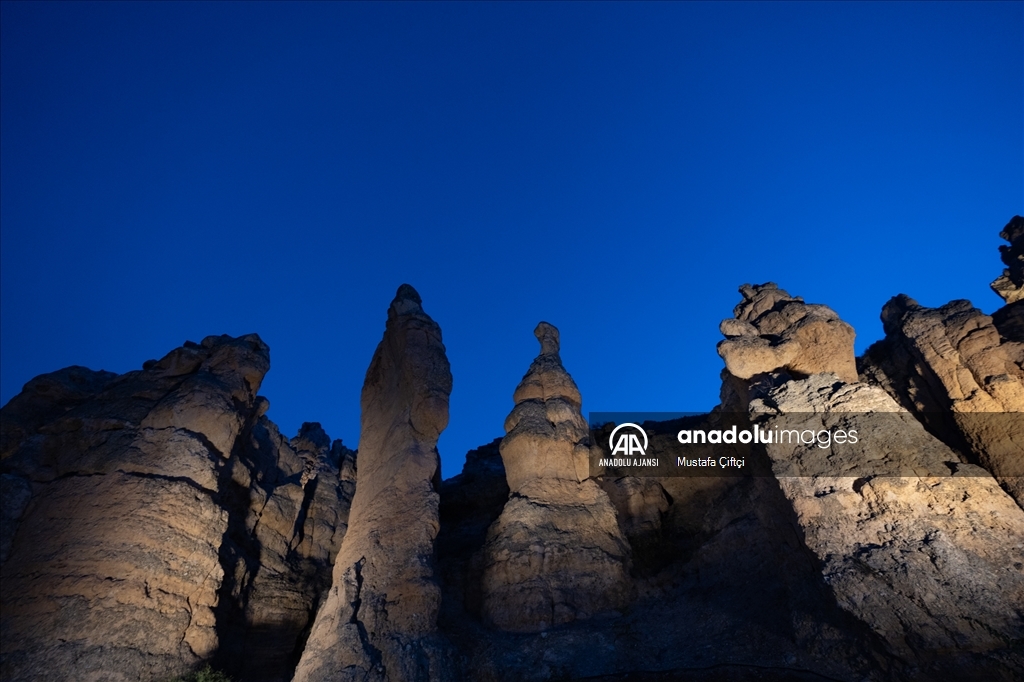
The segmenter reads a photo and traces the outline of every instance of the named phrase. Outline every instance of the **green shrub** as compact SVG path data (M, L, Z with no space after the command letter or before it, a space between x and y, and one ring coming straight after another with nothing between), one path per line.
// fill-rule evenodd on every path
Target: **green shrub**
M232 682L231 678L222 672L213 670L210 665L206 665L203 669L189 675L182 677L176 677L169 682Z

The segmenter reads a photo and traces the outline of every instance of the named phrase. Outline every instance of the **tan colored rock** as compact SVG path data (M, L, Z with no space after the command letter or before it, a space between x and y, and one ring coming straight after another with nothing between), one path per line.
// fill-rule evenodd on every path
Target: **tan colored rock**
M535 330L542 349L514 393L515 406L505 423L506 435L499 446L511 495L497 521L489 528L483 553L482 610L485 620L498 629L519 632L537 632L624 606L629 596L628 581L629 551L607 493L589 476L589 431L581 412L581 394L560 360L558 330L543 321Z
M730 373L741 380L748 380L760 374L784 370L795 376L804 376L824 372L833 372L848 382L856 380L857 374L853 348L854 330L827 306L807 304L800 297L793 297L773 283L761 285L744 285L739 289L744 299L734 310L735 319L724 320L719 328L727 338L719 343L718 351Z
M901 295L890 300L882 310L886 338L870 347L861 361L861 370L866 379L880 385L902 405L913 412L934 434L990 471L1019 503L1024 504L1024 482L1021 455L1024 450L1024 344L1003 338L989 317L966 301L954 301L937 309L925 308L909 297Z
M72 367L34 380L0 412L9 446L3 459L3 562L0 588L0 673L4 680L166 680L209 663L253 682L289 678L295 649L330 578L330 566L340 544L352 488L352 454L338 443L332 448L319 426L308 424L291 444L264 415L269 403L255 394L269 365L269 351L258 336L209 337L200 344L188 343L138 371L116 376ZM347 465L349 481L338 475Z
M293 679L297 681L354 680L424 681L449 679L454 675L447 645L436 632L441 593L433 572L434 541L438 531L438 494L434 486L440 480L437 441L448 420L448 402L452 381L439 326L422 310L420 297L412 287L403 284L390 307L385 332L368 369L362 395L361 435L358 462L359 477L349 517L349 527L334 566L332 588L318 613Z
M800 380L781 381L751 402L750 416L764 428L859 430L859 441L825 448L777 441L765 446L783 491L792 504L807 545L820 559L825 578L840 605L880 634L896 654L917 666L921 679L1001 679L1024 663L1013 651L1024 632L1020 611L1024 603L1024 513L983 469L958 462L957 455L923 429L920 423L877 387L839 381L835 375L823 374Z
M22 391L5 405L0 413L0 459L6 458L26 439L35 433L41 426L54 420L69 410L91 399L118 376L112 372L95 371L79 366L72 366L65 369L35 377L24 386Z
M4 458L4 472L30 482L32 494L3 565L0 584L3 678L8 680L63 679L159 679L191 669L214 654L219 644L215 615L223 574L218 552L230 521L218 495L226 460L249 415L254 415L258 386L269 365L268 349L256 335L240 338L210 337L201 344L188 344L146 370L103 380L102 390L71 409L48 411L59 416L30 433ZM182 415L180 424L165 415ZM184 369L179 358L190 359Z

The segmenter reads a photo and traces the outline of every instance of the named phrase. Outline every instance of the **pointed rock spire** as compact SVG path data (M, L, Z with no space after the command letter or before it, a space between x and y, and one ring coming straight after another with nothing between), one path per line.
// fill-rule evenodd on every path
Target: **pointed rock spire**
M486 564L482 581L484 619L500 629L523 632L540 631L554 625L580 619L618 607L627 600L628 546L621 534L614 509L606 493L589 476L589 432L581 411L581 394L559 358L559 330L544 321L534 330L542 349L514 393L515 406L505 423L506 435L499 446L511 495L498 520L490 527L484 553Z
M411 286L402 284L389 308L386 330L367 371L361 399L362 412L358 479L349 519L349 527L335 563L332 590L317 616L293 680L297 682L336 680L419 681L453 679L453 669L447 645L436 629L441 594L433 572L434 541L439 526L436 482L440 477L437 441L448 420L448 399L453 383L439 327L423 310L421 298Z

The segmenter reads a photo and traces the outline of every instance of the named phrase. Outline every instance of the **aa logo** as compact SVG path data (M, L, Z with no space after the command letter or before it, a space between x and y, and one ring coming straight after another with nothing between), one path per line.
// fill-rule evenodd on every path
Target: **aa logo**
M638 425L631 423L623 423L614 428L609 438L609 445L612 449L611 456L621 455L628 456L645 456L648 445L648 437L645 431ZM642 446L638 434L643 438Z

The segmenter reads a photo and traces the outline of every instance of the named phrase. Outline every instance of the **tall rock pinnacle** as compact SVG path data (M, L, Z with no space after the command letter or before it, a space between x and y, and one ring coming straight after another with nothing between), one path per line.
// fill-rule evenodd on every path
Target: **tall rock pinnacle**
M435 629L441 594L433 572L434 541L439 528L437 482L440 478L437 441L448 420L448 401L453 382L439 326L423 311L418 293L409 285L401 285L389 309L386 330L367 371L361 399L361 431L358 478L349 519L349 527L334 567L332 589L317 616L294 677L296 681L344 680L415 681L451 679L452 673L446 645Z
M511 495L497 521L490 527L484 551L485 572L482 579L483 615L488 622L500 629L521 632L539 631L621 606L627 598L628 548L617 523L614 509L606 493L589 476L589 431L581 413L581 393L560 361L558 329L542 321L534 331L542 349L514 393L515 407L504 424L507 434L499 446Z

